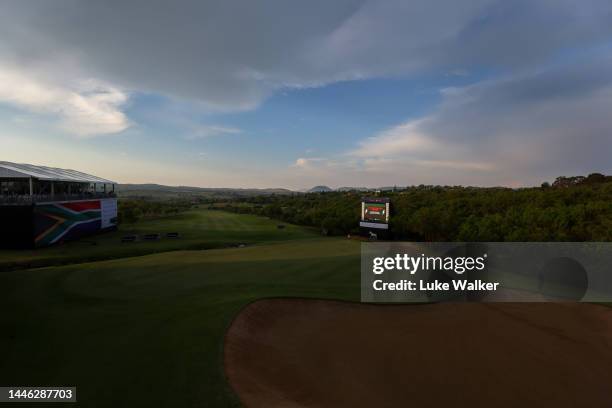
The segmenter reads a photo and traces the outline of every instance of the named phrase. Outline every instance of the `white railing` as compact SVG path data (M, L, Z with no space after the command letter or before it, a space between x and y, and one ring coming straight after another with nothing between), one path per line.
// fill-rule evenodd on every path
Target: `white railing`
M0 205L27 205L39 202L48 202L71 201L94 199L112 198L117 196L111 192L108 193L98 192L96 193L66 194L42 195L0 195Z

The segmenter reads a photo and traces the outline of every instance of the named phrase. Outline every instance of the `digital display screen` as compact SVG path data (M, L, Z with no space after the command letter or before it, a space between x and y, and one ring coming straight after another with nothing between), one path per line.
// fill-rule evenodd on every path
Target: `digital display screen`
M365 203L364 210L363 219L367 221L376 222L386 222L387 211L385 203Z
M381 223L388 223L389 219L389 203L388 199L364 199L362 202L362 212L361 217L362 221L366 222Z

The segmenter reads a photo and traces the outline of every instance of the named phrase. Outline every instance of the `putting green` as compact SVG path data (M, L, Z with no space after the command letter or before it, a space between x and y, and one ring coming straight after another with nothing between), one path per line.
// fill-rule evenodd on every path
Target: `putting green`
M233 218L202 219L193 230L209 231L229 222L238 234L261 237L261 241L274 241L289 231L296 239L287 242L262 244L240 248L199 251L179 251L90 263L0 273L0 348L4 351L0 363L0 384L29 385L77 385L78 407L188 407L193 406L218 407L239 406L238 401L227 384L223 368L223 337L233 318L245 305L259 298L288 296L359 300L359 243L345 239L317 238L309 231L290 226L279 231L273 221L240 216Z

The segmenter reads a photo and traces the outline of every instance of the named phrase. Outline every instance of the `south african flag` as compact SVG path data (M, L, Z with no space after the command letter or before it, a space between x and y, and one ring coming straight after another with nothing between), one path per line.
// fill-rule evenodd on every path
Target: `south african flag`
M35 246L39 247L56 243L60 241L74 238L100 230L101 226L101 209L100 200L86 201L64 202L37 204L34 208L34 228Z

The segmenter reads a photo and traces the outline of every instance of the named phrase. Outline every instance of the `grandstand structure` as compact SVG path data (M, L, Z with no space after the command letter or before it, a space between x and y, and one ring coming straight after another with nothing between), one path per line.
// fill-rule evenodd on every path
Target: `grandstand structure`
M41 247L80 237L103 230L114 229L117 225L117 199L115 193L116 182L74 170L0 161L0 242L0 247L23 248Z

